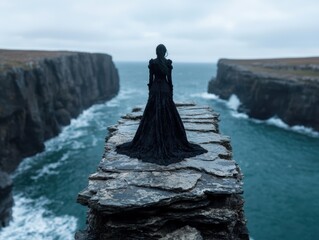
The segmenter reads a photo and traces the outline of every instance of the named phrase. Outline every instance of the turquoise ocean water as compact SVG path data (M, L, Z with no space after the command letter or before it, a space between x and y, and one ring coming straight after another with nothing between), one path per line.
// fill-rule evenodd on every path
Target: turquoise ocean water
M220 101L217 96L207 93L207 83L216 73L216 64L207 64L175 63L173 72L174 98L175 102L184 101L192 101L198 104L211 106L216 112L220 113L220 128L222 133L231 137L234 155L234 159L238 162L244 174L244 184L245 212L251 237L255 240L270 239L318 239L319 231L317 224L319 220L319 135L301 126L290 128L275 117L267 121L259 121L248 119L245 115L237 113L238 100L235 95L228 101ZM14 221L6 228L0 231L0 239L72 239L76 230L84 227L86 214L86 208L76 203L76 194L87 185L87 178L89 174L94 172L102 156L105 136L107 135L107 126L115 124L120 117L131 110L135 105L145 105L147 98L147 87L148 75L147 62L135 63L116 62L119 71L121 90L117 97L108 102L95 105L81 114L77 119L73 120L70 126L65 127L60 135L46 142L46 151L35 156L25 159L13 176L15 184L14 191L15 204L14 211Z

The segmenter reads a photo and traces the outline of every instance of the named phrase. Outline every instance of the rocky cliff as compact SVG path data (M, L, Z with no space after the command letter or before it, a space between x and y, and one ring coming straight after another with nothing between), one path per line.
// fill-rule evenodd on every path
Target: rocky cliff
M95 103L109 99L116 95L119 89L119 77L111 56L105 54L58 51L28 51L0 50L0 170L10 173L15 169L23 158L44 150L44 141L57 135L60 131L62 126L69 125L71 118L77 117L81 111Z
M253 60L237 60L223 59L219 60L217 76L209 82L208 92L216 94L223 99L227 99L233 94L237 95L241 102L241 106L239 107L239 111L244 112L251 117L264 120L276 116L281 119L289 125L303 125L319 131L319 58L292 58L290 59L275 59Z
M8 224L11 219L13 202L12 192L12 188L13 184L11 179L10 176L6 173L0 170L0 229L3 227L8 225Z
M115 149L117 145L132 139L142 116L143 110L138 108L121 119L117 125L109 127L110 136L105 145L105 153L98 167L97 172L89 176L88 187L78 194L77 202L89 207L87 218L87 229L76 233L76 239L166 239L249 239L243 210L242 185L242 176L240 168L232 158L232 152L229 138L220 134L218 128L218 115L208 107L191 104L178 104L178 110L184 123L188 138L208 150L207 153L186 159L181 162L166 166L143 162L137 159L133 159L116 153Z

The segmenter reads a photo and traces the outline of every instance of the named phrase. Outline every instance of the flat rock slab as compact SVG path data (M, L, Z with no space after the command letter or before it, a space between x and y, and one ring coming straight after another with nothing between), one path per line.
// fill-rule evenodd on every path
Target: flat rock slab
M237 164L232 158L231 146L229 137L221 135L218 130L218 114L208 107L191 104L176 104L184 124L189 142L199 144L209 152L190 158L186 158L181 162L165 166L144 162L115 152L116 146L132 139L136 131L143 112L143 108L136 108L130 113L122 117L116 125L108 127L110 134L105 145L105 152L96 172L90 175L88 186L78 196L78 202L89 207L91 212L88 217L88 229L104 239L120 238L121 232L126 232L131 239L215 239L229 239L224 237L229 236L233 239L248 239L246 238L232 238L241 225L241 230L245 229L245 222L243 217L242 184L242 174ZM209 224L212 228L219 226L214 230L204 230ZM175 222L184 222L181 227L179 223L171 229ZM187 225L195 223L196 228ZM233 234L229 229L235 229ZM215 236L212 238L206 236Z

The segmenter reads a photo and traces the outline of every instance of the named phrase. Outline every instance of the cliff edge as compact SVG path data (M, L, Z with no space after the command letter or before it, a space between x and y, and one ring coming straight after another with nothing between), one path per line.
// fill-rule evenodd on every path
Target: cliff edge
M240 60L222 59L218 61L218 69L216 78L211 80L208 87L208 92L216 94L223 99L227 99L234 93L242 103L238 110L245 113L251 117L264 120L276 116L281 119L290 126L297 125L301 125L312 128L319 132L319 93L319 57L311 58L272 59Z
M15 170L23 158L44 150L44 141L57 135L60 131L62 126L69 125L71 118L77 117L83 110L100 101L108 100L117 94L119 89L119 77L111 56L106 54L59 51L36 51L0 50L0 180L8 177L3 172L9 173ZM1 194L0 203L6 199L5 195ZM6 185L5 189L12 189Z
M87 216L87 225L85 230L76 232L75 239L79 240L90 239L195 239L245 239L249 239L243 207L242 173L238 165L232 158L232 151L229 137L221 135L218 128L219 115L209 107L186 103L176 104L185 128L189 140L204 147L209 152L166 166L145 162L116 153L116 146L132 139L142 117L143 109L137 108L120 119L117 125L109 127L110 135L105 145L105 152L96 172L89 176L88 186L78 194L77 202L89 208Z

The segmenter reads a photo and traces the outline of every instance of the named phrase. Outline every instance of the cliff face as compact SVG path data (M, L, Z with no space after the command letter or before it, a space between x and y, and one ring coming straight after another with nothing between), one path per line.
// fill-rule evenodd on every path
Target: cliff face
M9 172L13 171L18 165L23 157L32 155L44 149L44 141L57 135L60 131L61 127L70 124L70 119L79 115L81 111L95 103L112 98L119 91L119 83L118 74L110 56L106 54L96 54L69 52L8 51L0 50L1 57L0 64L0 169Z
M8 174L0 170L0 229L3 227L8 225L8 224L11 219L12 209L13 203L12 190L12 186L13 184L11 179Z
M218 70L216 79L209 81L208 92L219 95L223 99L228 99L232 94L236 94L240 100L242 104L238 110L246 113L251 117L264 120L276 115L289 125L303 125L319 131L319 62L319 58L301 58L299 59L280 59L258 60L237 60L221 59L218 63Z
M116 95L119 89L119 77L111 56L104 54L95 54L75 52L24 51L0 50L0 185L0 221L7 222L6 218L1 217L7 215L7 206L12 205L11 188L12 184L4 172L9 173L16 169L23 158L44 150L44 141L57 135L60 131L62 126L68 125L71 119L76 117L85 109L95 103L109 99Z

